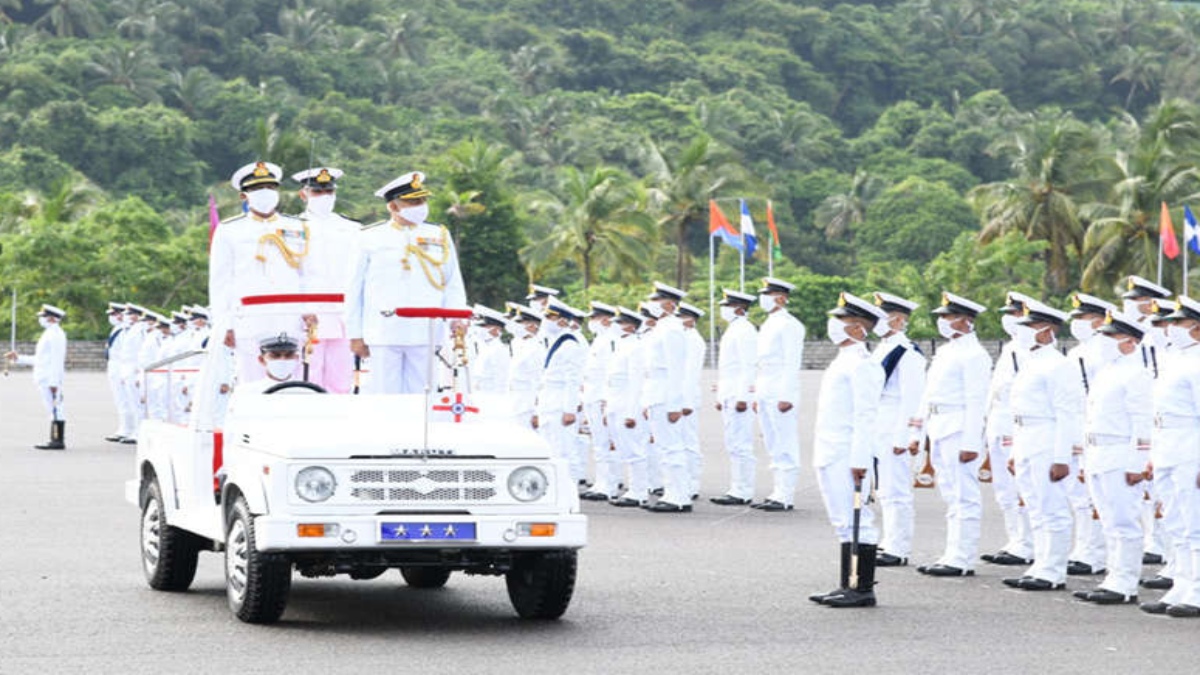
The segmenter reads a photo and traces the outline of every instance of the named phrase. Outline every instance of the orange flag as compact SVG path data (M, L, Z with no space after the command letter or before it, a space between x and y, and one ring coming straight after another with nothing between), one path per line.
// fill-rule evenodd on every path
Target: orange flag
M1164 255L1169 259L1173 260L1179 255L1180 251L1179 245L1166 202L1164 201L1162 205L1160 220L1160 244Z

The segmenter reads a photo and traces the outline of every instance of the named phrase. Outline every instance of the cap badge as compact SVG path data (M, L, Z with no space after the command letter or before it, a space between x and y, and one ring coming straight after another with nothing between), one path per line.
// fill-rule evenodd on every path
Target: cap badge
M1114 318L1111 310L1106 310L1105 318L1104 320L1104 324L1113 324Z
M1078 294L1073 294L1071 297L1072 308L1078 308L1082 306L1082 302Z
M1134 290L1136 286L1135 282L1132 276L1128 279L1127 286L1127 290Z
M252 175L255 177L264 177L270 175L270 171L267 167L265 162L256 162L256 166L254 170Z
M1150 305L1150 309L1151 313L1156 314L1162 313L1158 302L1156 299L1151 301Z
M413 190L418 190L422 189L422 183L420 175L414 175L414 176L410 184Z
M942 295L942 300L941 302L942 306L949 306L951 303L949 296L945 291Z
M328 170L323 168L319 173L315 179L317 183L328 183L333 180Z
M844 292L838 294L839 296L837 306L840 307L845 307L847 303Z
M874 295L874 305L882 307L884 303L883 297L877 292Z

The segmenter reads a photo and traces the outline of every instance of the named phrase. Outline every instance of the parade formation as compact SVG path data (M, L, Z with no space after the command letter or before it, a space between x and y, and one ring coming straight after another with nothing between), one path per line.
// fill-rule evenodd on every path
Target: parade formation
M340 169L319 166L294 175L306 207L298 217L277 212L283 169L263 161L239 168L230 181L245 203L245 214L220 224L212 240L208 307L185 306L167 316L125 301L109 303L108 377L117 411L113 443L136 444L145 418L221 429L229 396L289 381L310 381L332 394L411 394L451 388L504 398L514 424L534 430L568 466L581 500L685 518L701 499L702 456L697 420L710 399L721 418L730 479L726 492L706 497L710 504L792 516L804 448L798 422L805 327L788 309L796 287L786 279L766 276L756 294L724 289L720 302L721 335L713 392L700 385L708 345L695 328L705 312L689 303L685 290L655 281L638 308L591 301L586 309L568 304L559 290L536 284L502 310L475 305L472 321L441 324L393 315L396 307L468 308L454 242L446 227L428 222L430 189L421 171L406 173L378 190L389 218L365 227L334 212ZM908 566L912 555L915 471L927 456L946 509L943 553L915 570L930 577L971 578L980 562L1019 569L1004 585L1030 592L1064 590L1069 575L1100 580L1073 597L1099 605L1139 603L1145 613L1200 618L1200 302L1133 275L1120 306L1080 292L1064 310L1015 292L997 309L947 291L933 313L942 342L927 355L906 335L916 302L882 291L861 298L846 291L829 311L826 333L838 352L822 378L810 451L812 468L842 555L836 588L809 598L833 608L876 606L875 568ZM66 341L63 310L46 304L38 313L44 329L33 358L8 352L6 359L30 364L51 423L47 451L66 447L63 376ZM329 312L245 317L239 313L251 298L302 296L330 304ZM980 553L981 526L986 511L982 483L990 483L1008 541L1000 551ZM1000 311L1008 340L994 363L974 332L978 316ZM772 483L757 485L756 427L765 448ZM1080 344L1065 352L1057 337L1068 331ZM756 303L767 315L757 328L749 316ZM1166 591L1151 600L1144 590Z

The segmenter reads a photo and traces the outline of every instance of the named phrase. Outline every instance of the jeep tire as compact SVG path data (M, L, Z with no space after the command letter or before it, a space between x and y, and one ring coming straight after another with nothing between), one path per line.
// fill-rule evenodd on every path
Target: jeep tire
M522 554L515 559L512 567L506 575L506 582L510 600L518 615L523 619L550 620L560 618L569 605L573 594L577 568L577 552L573 550L535 552Z
M230 609L242 622L266 624L276 622L282 614L287 602L291 581L291 565L289 561L276 559L257 550L255 539L254 520L244 499L239 496L230 510L226 528L225 567L227 593Z
M140 540L143 569L148 585L155 590L166 591L187 591L195 576L200 548L200 539L192 534L168 524L160 488L156 479L152 478L143 490Z

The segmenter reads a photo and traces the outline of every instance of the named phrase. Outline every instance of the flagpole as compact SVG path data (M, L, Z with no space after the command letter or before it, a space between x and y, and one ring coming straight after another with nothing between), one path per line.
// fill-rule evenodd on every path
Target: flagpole
M1157 271L1156 283L1160 286L1162 285L1163 275L1164 242L1164 241L1160 233L1160 244L1158 248Z
M745 289L745 237L743 232L741 235L741 248L739 251L739 291L744 293Z
M1186 240L1182 250L1183 266L1182 295L1186 296L1188 295L1189 253L1189 248L1188 243Z
M710 367L716 367L716 332L715 289L715 237L710 233L710 254L709 283L709 321L710 325L709 346L708 354L709 354Z

